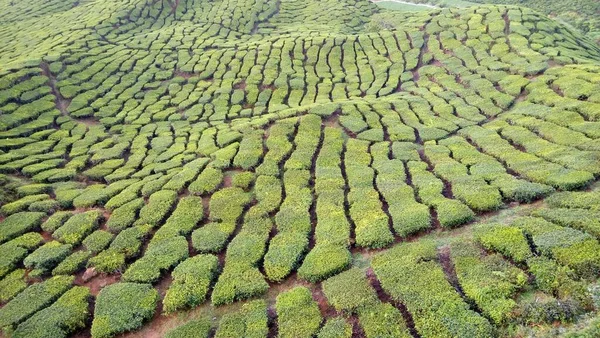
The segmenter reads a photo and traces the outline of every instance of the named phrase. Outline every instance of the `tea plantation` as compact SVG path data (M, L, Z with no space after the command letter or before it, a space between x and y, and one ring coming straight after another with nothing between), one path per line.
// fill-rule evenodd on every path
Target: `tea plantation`
M600 46L577 31L528 8L493 5L411 11L386 10L366 0L75 0L0 1L0 335L8 337L321 337L440 337L600 337L600 287L600 136Z

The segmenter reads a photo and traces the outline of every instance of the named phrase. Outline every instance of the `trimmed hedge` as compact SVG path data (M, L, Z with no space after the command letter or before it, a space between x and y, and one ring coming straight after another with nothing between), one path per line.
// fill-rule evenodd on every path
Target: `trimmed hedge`
M169 269L188 257L188 243L185 237L179 236L168 238L149 245L143 256L132 264L125 272L122 277L122 280L130 282L153 283L159 279L162 271Z
M3 243L27 232L35 230L39 227L42 222L42 220L45 216L45 213L35 212L22 212L6 217L0 224L0 243Z
M43 273L46 273L50 271L71 253L71 245L67 244L63 244L57 241L50 241L41 246L25 258L23 262L26 268L39 270Z
M218 261L216 257L211 255L199 255L187 259L181 263L173 270L172 275L173 280L167 291L163 300L163 312L170 313L186 308L190 308L201 304L205 299L209 291L209 288L216 275L218 267Z
M12 336L16 338L57 337L67 337L78 330L85 327L90 314L88 309L91 296L88 288L76 286L63 294L54 304L38 312L30 318L18 326Z
M147 284L127 283L116 283L103 288L96 298L94 313L94 317L91 329L91 334L93 338L106 338L111 337L117 334L137 329L147 320L151 318L155 313L159 296L157 291Z
M428 240L422 240L418 242L401 244L375 257L372 262L373 268L385 291L395 300L403 302L413 317L415 327L420 334L424 336L464 337L488 337L493 336L493 326L484 318L470 309L447 280L441 267L437 261L437 249L434 241Z
M317 338L352 338L352 326L344 319L339 317L327 319L327 321L319 331Z
M362 328L367 338L387 337L392 338L407 338L411 337L400 311L390 304L386 303L380 303L361 310L358 317Z
M55 231L52 235L53 238L65 243L75 245L81 243L82 240L94 230L98 227L99 223L102 218L102 213L98 210L92 210L86 212L75 214L66 221L64 225Z
M278 333L280 338L310 337L315 335L320 327L322 319L319 309L316 303L312 298L310 290L305 287L296 287L288 291L279 294L276 299L276 308L278 319Z
M357 313L380 302L374 290L369 283L364 272L356 267L325 280L322 284L323 291L330 304L334 306L337 311L344 311Z
M207 318L201 318L192 320L169 331L165 334L165 338L208 338L210 334L212 325L211 321Z
M256 338L266 337L269 331L268 325L267 308L266 302L263 300L253 300L242 305L241 309L233 313L225 314L220 321L219 326L215 334L215 338L241 337Z
M13 271L2 279L0 282L0 303L5 303L10 300L26 288L28 285L25 278L26 269L18 269Z
M55 276L41 283L34 284L28 287L22 292L15 297L8 303L4 307L0 308L0 327L5 328L14 327L38 311L46 307L58 298L70 288L75 277L69 276Z

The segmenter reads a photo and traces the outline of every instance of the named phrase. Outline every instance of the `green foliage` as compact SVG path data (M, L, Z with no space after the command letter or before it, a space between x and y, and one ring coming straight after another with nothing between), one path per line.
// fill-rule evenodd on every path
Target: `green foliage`
M264 300L255 300L244 304L239 311L238 311L224 315L215 334L215 338L240 337L257 338L267 336L269 330L267 325L268 323L266 304Z
M148 224L154 227L157 227L171 210L177 198L177 192L170 190L162 190L152 194L149 198L147 204L140 210L139 215L133 225L141 225Z
M62 242L74 245L78 244L98 226L103 214L97 210L92 210L86 212L75 214L71 217L58 229L52 234L52 237Z
M88 288L76 286L63 294L54 304L38 312L30 318L18 326L14 332L12 337L67 337L85 326L90 314L88 308L89 306L90 292Z
M48 218L41 226L42 230L46 231L50 233L54 232L55 230L59 228L74 214L70 211L57 211Z
M23 262L25 267L29 269L38 269L47 272L51 270L71 253L71 245L67 244L62 244L57 241L50 241L41 246L25 258Z
M299 277L308 281L314 283L327 278L345 269L350 265L351 257L349 250L345 246L325 244L323 245L318 245L309 252L305 258L302 265L298 270Z
M365 333L366 337L411 337L411 336L399 310L394 307L390 304L384 303L380 303L360 311L359 316L360 325Z
M0 327L4 328L9 327L13 327L25 320L33 314L49 305L58 298L70 288L74 277L70 276L55 276L41 283L34 284L28 287L0 309Z
M317 336L319 338L350 338L352 335L352 326L343 319L338 317L339 318L334 318L327 320L327 321L320 330Z
M498 252L505 256L510 258L517 262L523 263L528 259L533 256L526 238L522 230L518 228L509 226L504 226L500 224L486 224L476 228L476 236L479 243L488 250L493 250Z
M322 319L317 304L312 298L310 290L304 287L296 287L288 291L278 294L276 301L276 309L278 317L278 328L280 337L309 337L316 334L320 326Z
M209 288L216 275L218 265L218 261L216 257L211 255L199 255L188 259L179 264L172 272L172 276L173 280L163 300L163 311L167 313L174 312L185 308L197 306L203 302L208 294Z
M5 303L14 297L26 288L28 284L25 280L25 269L17 269L12 272L3 278L0 282L0 302Z
M52 270L52 275L71 275L75 273L84 268L87 262L91 255L91 253L84 251L77 251L69 255Z
M360 312L364 309L369 308L378 303L378 299L374 289L372 288L367 279L364 272L356 268L352 268L326 280L322 284L323 291L327 298L329 303L335 307L337 311Z
M403 302L411 313L421 314L413 317L416 329L420 334L425 335L456 337L465 337L492 336L493 327L487 320L471 310L448 282L440 265L435 261L437 254L435 242L427 240L422 240L415 243L408 243L396 246L385 253L379 255L373 259L372 266L385 291L394 299Z
M208 338L211 330L211 323L209 319L203 318L192 320L169 331L165 334L165 338Z
M7 217L2 221L0 223L0 243L3 243L25 233L30 231L35 230L40 226L42 220L45 215L44 213L34 212L22 212Z
M142 257L132 264L125 272L122 277L123 281L146 283L152 283L157 281L161 277L161 272L171 268L181 261L188 257L188 244L186 239L181 236L164 239L149 246Z
M147 320L151 318L155 312L159 296L157 291L147 284L127 283L117 283L105 287L101 290L96 299L94 313L94 317L91 330L92 337L97 338L110 337L120 333L137 329Z
M103 250L110 244L114 237L114 235L106 231L102 230L97 230L85 238L82 242L86 249L88 251L92 253L97 253Z
M509 320L516 305L512 297L527 281L527 277L524 272L504 260L498 255L492 255L481 257L479 248L472 243L455 241L451 246L451 253L458 280L466 295L475 302L482 311L498 325Z

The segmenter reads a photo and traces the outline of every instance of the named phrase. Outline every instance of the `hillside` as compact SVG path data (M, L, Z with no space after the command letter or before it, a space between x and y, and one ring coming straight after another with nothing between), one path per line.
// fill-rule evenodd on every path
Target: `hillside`
M392 9L401 9L416 10L425 9L429 7L466 7L483 4L512 5L526 7L548 15L548 16L577 29L591 39L600 44L600 2L593 0L575 0L567 1L545 0L471 0L467 1L463 0L410 0L408 2L397 0L375 0L381 7ZM425 7L417 7L421 5Z
M14 2L0 0L0 224L0 326L9 337L342 337L512 337L597 336L600 320L596 318L600 266L600 112L600 46L578 32L531 9L496 5L411 11L387 11L366 0L110 0Z

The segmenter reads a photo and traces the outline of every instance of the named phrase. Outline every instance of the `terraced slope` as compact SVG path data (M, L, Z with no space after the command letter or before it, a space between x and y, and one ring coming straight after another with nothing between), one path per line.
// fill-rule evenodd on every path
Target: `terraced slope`
M467 337L516 336L550 329L550 323L567 323L595 313L591 285L600 272L599 192L569 192L591 187L600 175L600 48L591 41L527 8L492 6L412 12L383 11L368 1L248 1L114 1L2 3L0 66L0 170L4 184L0 240L0 328L13 337L82 336L109 337L141 328L137 336L161 335L183 323L166 336L265 337Z

